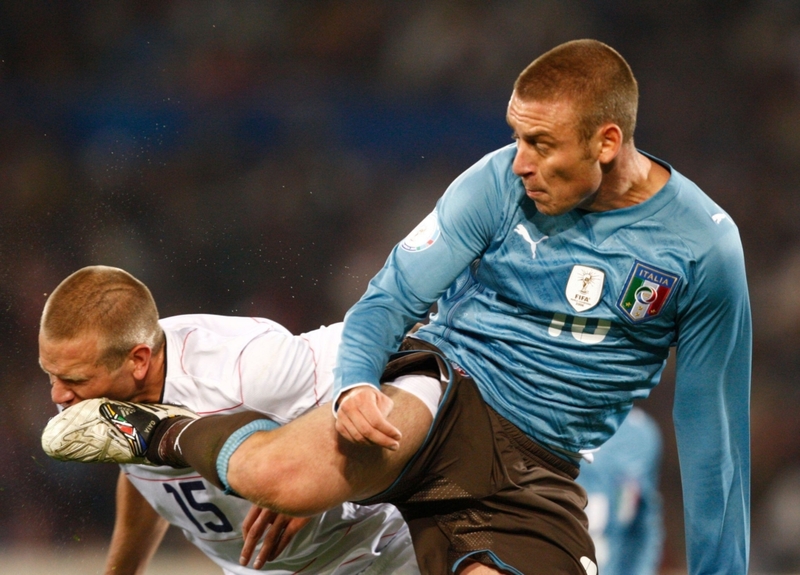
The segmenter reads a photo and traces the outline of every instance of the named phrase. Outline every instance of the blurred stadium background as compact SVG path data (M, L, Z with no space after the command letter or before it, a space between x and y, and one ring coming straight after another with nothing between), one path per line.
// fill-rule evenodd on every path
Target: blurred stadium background
M637 143L697 181L740 225L746 252L756 332L753 389L753 573L800 572L800 354L800 225L800 3L795 0L519 0L476 1L262 0L113 0L73 2L7 0L0 7L0 407L0 573L54 572L98 573L113 521L114 469L48 461L39 448L39 433L53 411L46 379L37 366L37 321L46 296L64 276L84 265L99 263L124 267L150 285L163 315L197 312L268 316L299 332L339 320L400 238L425 216L450 180L482 155L510 141L503 114L515 75L540 52L572 38L593 37L615 46L631 63L642 91ZM658 419L667 437L662 484L668 526L663 572L680 572L685 567L679 473L670 420L670 374L642 406ZM206 573L179 534L170 533L151 573Z

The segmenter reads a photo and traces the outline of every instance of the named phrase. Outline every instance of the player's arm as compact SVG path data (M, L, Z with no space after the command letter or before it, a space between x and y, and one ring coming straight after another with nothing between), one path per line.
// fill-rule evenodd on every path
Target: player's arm
M400 438L399 431L388 423L387 417L393 405L378 389L380 376L391 353L396 351L403 337L412 326L424 318L432 305L470 264L484 252L499 227L509 195L504 193L508 182L497 179L503 177L502 162L495 157L487 157L457 178L437 204L437 208L392 251L384 267L371 281L365 294L346 314L343 336L338 358L334 406L337 411L337 431L348 440L396 449Z
M130 482L124 473L120 472L117 484L116 497L116 513L114 529L104 571L105 575L139 575L145 573L146 567L159 545L169 525L167 521L158 515L146 500Z
M720 240L710 252L698 258L687 306L681 310L677 351L676 384L673 415L681 467L689 575L720 573L744 575L747 571L749 543L750 471L749 412L751 351L751 320L743 258L737 236Z

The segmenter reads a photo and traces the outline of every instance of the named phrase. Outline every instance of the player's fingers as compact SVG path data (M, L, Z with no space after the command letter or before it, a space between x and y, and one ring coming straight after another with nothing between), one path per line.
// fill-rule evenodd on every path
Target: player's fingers
M262 568L270 559L269 549L264 545L260 550L253 564L253 569L258 570ZM269 532L275 532L278 528L272 528Z
M242 549L239 560L240 565L245 566L249 564L252 554L256 547L258 543L258 539L251 538L249 534L244 536L244 540Z
M259 569L267 562L275 559L291 541L294 536L310 519L308 518L295 518L283 515L278 515L275 519L270 529L267 533L260 551L254 563L254 568Z
M337 429L339 433L357 443L377 445L392 450L399 449L400 431L391 424L384 416L374 400L370 402L361 401L359 396L341 406L337 424ZM386 400L391 401L387 396Z
M261 550L254 566L258 564L260 560L272 560L276 554L273 552L277 546L282 532L285 529L287 522L286 516L278 515L273 522L270 529L266 534L264 538Z
M353 443L361 443L366 441L358 434L351 433L351 429L355 430L348 418L340 415L335 424L336 431L345 439Z
M292 518L283 530L280 536L280 539L274 553L273 559L279 555L288 545L294 537L307 523L311 521L311 517L303 518Z
M354 443L366 445L372 445L371 441L363 434L361 430L369 428L369 426L366 422L361 414L357 412L341 415L336 424L336 428L343 437Z
M242 551L240 555L240 565L246 565L249 563L253 553L263 537L265 532L269 535L270 527L278 514L270 510L256 507L258 513L254 513L252 508L248 516L249 519L252 512L256 517L252 521L246 534L243 533L244 539Z
M352 408L358 410L358 415L351 418L361 434L372 443L386 447L399 446L399 441L402 436L400 431L388 421L388 417L395 403L388 396L373 388L372 393L358 395L352 403Z
M242 524L242 528L243 536L246 537L248 532L259 516L260 514L261 508L253 504L249 510Z
M360 430L362 434L370 444L376 445L394 451L399 450L399 440L401 437L400 431L385 420L378 421L372 426Z
M378 393L376 400L376 404L377 412L370 411L364 415L368 418L372 417L369 421L371 426L385 435L399 441L402 437L401 431L389 422L388 417L394 407L394 403L392 399L383 393Z

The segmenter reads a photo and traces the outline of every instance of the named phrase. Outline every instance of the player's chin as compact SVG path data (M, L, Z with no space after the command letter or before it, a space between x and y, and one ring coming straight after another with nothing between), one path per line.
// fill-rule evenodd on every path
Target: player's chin
M552 216L560 215L565 212L559 209L551 202L549 197L541 193L535 197L532 197L529 193L529 197L533 200L538 212L539 212L545 215Z

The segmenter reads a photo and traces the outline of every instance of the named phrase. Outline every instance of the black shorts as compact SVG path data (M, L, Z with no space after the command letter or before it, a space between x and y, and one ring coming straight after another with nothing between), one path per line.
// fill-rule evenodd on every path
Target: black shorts
M539 446L484 402L473 380L450 369L434 346L413 338L406 338L402 349L405 353L392 360L385 370L383 381L391 381L401 375L417 373L439 378L441 372L452 372L429 436L392 486L382 493L358 503L365 504L388 502L396 505L409 525L421 573L439 575L454 571L466 558L512 573L546 575L557 574L594 575L596 562L593 543L588 533L585 513L586 493L574 480L578 474L577 467Z

